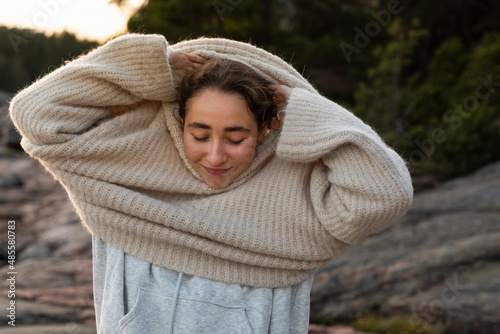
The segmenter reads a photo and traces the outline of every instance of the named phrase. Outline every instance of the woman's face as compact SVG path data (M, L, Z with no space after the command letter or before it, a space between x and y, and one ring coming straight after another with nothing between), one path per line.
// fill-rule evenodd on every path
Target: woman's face
M246 102L240 95L224 93L215 89L207 88L187 101L183 135L185 152L189 162L209 186L220 189L229 185L251 165L257 147L263 136L259 134L257 123L250 113Z

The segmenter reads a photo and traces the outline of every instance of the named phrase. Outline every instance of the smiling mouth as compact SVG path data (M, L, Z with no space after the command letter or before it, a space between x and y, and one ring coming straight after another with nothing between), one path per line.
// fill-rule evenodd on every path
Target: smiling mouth
M212 175L222 175L226 173L230 170L233 168L222 169L217 169L209 168L205 166L202 165L207 172Z

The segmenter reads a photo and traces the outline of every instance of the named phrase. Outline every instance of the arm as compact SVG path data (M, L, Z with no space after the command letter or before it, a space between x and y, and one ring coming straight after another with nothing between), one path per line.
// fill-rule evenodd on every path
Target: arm
M67 142L88 131L100 121L112 115L113 110L119 114L120 110L117 106L124 106L136 107L146 100L166 102L175 100L175 84L203 58L176 52L168 52L166 40L161 35L126 35L112 41L88 54L73 61L46 76L18 94L11 103L11 116L26 142L39 146L52 145Z
M278 156L287 160L302 163L311 163L318 161L312 171L310 187L311 200L316 214L324 226L334 237L348 244L354 244L366 236L387 227L404 214L411 203L413 194L411 178L404 162L392 149L388 147L372 129L351 113L337 104L317 94L296 88L292 90L287 106L277 150Z

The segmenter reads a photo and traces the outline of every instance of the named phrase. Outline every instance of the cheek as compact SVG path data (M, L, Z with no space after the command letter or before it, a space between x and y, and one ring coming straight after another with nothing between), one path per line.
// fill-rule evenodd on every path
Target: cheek
M255 153L256 149L256 145L250 144L246 144L248 145L243 145L239 147L238 147L231 151L231 157L240 164L250 164L253 160Z
M202 154L199 144L188 139L189 138L184 138L184 150L187 157L189 161L195 161L199 159L199 158Z

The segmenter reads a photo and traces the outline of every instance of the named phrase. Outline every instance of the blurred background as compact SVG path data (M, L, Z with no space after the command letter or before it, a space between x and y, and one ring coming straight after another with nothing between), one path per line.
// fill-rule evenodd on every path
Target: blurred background
M366 0L92 0L86 1L50 0L0 1L0 215L2 221L15 220L22 234L17 239L19 267L25 272L23 278L19 277L18 320L29 332L92 333L93 318L90 238L82 228L63 191L39 165L21 153L18 136L8 118L8 103L15 92L70 60L126 32L163 34L170 43L200 37L223 37L251 43L278 55L291 64L325 96L345 106L374 128L408 163L416 191L415 204L402 220L386 231L371 237L318 272L312 295L312 322L321 325L311 329L311 333L328 333L325 326L344 325L375 333L500 333L499 231L500 205L500 2L493 0L392 0L388 1ZM7 225L2 223L0 247L6 248ZM8 333L12 328L0 327L0 333ZM2 293L0 299L7 303L7 293Z

